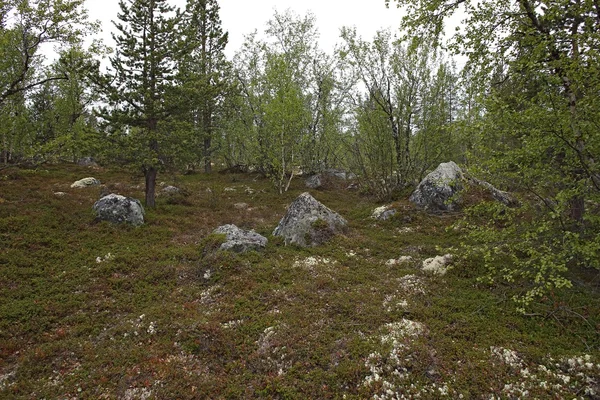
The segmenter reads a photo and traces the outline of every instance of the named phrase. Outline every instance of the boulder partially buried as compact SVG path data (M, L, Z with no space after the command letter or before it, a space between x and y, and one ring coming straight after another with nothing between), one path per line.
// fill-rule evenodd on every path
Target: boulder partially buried
M253 250L259 251L264 249L268 243L268 239L252 230L249 231L243 230L232 224L228 224L219 227L212 232L215 234L222 234L226 235L226 241L220 247L221 250L230 250L235 252L242 253Z
M144 210L139 200L115 194L110 194L98 200L92 207L96 215L99 220L105 220L114 223L128 223L137 226L144 224Z
M97 186L101 184L101 182L95 178L91 177L88 177L74 182L71 186L71 188L84 188L92 186Z
M459 200L457 195L463 188L463 173L459 166L452 161L450 162L441 164L421 181L409 199L413 203L420 207L432 212L447 211L455 211L459 206Z
M280 236L284 238L286 244L295 244L301 246L312 246L321 244L325 242L335 235L344 232L347 228L347 221L338 214L322 204L312 197L308 192L302 194L289 206L286 214L281 220L273 233L274 236Z

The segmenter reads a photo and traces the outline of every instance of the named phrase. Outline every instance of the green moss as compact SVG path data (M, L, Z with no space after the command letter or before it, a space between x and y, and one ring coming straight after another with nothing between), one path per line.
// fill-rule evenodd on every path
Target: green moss
M281 238L271 238L266 251L241 255L217 251L225 236L210 234L218 226L228 223L269 235L291 201L305 189L293 180L291 191L279 197L269 182L248 174L231 176L201 174L170 178L189 189L188 204L171 204L159 199L157 209L147 211L146 224L138 229L94 222L89 210L99 194L93 190L71 190L68 185L90 171L79 167L48 166L49 172L13 173L19 178L2 180L0 212L0 369L3 376L16 370L0 386L1 398L121 398L143 388L157 398L342 398L357 399L373 397L381 388L363 384L370 371L365 362L372 352L389 356L390 344L381 342L382 326L405 318L425 324L428 333L410 344L410 383L421 389L442 381L466 398L490 397L490 387L502 387L516 372L490 361L490 346L514 349L530 366L545 363L547 359L588 353L598 362L600 344L595 327L600 323L600 304L595 289L583 283L574 290L557 291L537 304L530 317L517 314L511 298L523 288L499 284L489 285L476 281L483 267L475 260L456 259L452 272L437 280L420 274L416 267L423 258L441 254L467 240L462 231L450 228L456 216L433 216L414 210L406 201L398 201L399 217L383 222L368 218L376 204L354 192L319 191L317 199L346 218L351 226L346 235L336 236L322 246L303 248L285 246ZM114 170L97 170L96 178L129 196L143 198L142 178ZM400 280L408 274L423 277L426 293L409 295L401 290ZM417 261L406 265L386 265L385 261L403 255L412 255ZM408 306L386 309L383 305L408 300ZM238 210L232 205L239 202L249 203L249 210ZM54 197L53 191L66 191L68 196ZM576 281L593 282L593 278L578 276ZM274 334L265 339L268 327ZM325 228L320 219L314 225ZM539 399L548 393L536 392Z

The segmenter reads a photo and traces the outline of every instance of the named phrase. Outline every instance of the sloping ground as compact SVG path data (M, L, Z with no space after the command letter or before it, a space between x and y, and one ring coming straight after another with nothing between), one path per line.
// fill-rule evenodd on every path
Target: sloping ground
M0 173L0 399L59 398L63 399L334 398L360 399L519 398L600 398L600 302L594 289L583 285L545 300L528 316L518 315L510 299L520 288L490 287L477 282L478 266L456 258L446 276L424 274L419 268L421 260L450 252L463 240L458 230L448 228L459 216L428 216L401 202L396 205L402 210L386 222L369 218L376 205L353 191L318 191L311 194L350 221L350 232L321 247L301 249L270 236L289 203L305 189L298 180L287 195L278 196L267 181L253 175L161 176L166 184L184 188L190 196L159 196L157 210L147 210L146 225L138 228L95 222L90 208L103 190L142 199L142 178L116 171L62 166L35 170L5 170ZM269 237L266 252L240 255L211 251L219 245L207 234L227 222ZM95 176L109 188L70 189L71 182L86 176ZM412 261L389 262L401 256L412 256Z

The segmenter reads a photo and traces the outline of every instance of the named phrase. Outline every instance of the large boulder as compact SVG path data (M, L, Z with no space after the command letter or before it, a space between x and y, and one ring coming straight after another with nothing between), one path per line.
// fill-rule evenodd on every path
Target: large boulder
M322 204L312 197L308 192L302 194L289 206L286 214L281 220L273 233L274 236L280 236L284 238L286 244L292 243L301 246L312 246L321 244L325 242L335 235L344 232L347 228L347 221L338 214Z
M95 178L91 177L88 177L74 182L71 186L71 188L84 188L92 186L97 186L101 184L101 182Z
M459 166L452 161L450 162L441 164L421 181L408 200L420 207L432 212L449 211L455 211L459 206L459 202L458 193L463 190L463 173Z
M99 199L93 206L93 209L96 215L99 220L105 220L114 223L128 223L137 226L144 224L144 210L139 200L115 194L110 194Z
M249 231L243 230L232 224L227 224L217 228L212 232L215 234L222 234L226 235L226 241L220 247L221 250L230 250L235 252L242 253L253 250L259 251L264 249L268 243L268 239L252 230Z

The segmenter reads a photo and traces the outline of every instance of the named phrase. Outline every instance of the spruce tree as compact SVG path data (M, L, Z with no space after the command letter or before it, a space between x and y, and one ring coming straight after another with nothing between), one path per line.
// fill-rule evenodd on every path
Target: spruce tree
M104 109L103 115L113 126L129 134L139 134L137 147L142 150L140 154L135 154L136 162L140 164L145 176L145 202L148 207L155 207L155 191L156 177L160 167L167 160L160 144L169 136L163 125L172 113L172 108L166 100L168 91L172 88L176 72L175 63L178 56L178 48L177 28L182 16L165 0L121 0L119 4L121 11L118 15L119 22L114 23L118 33L113 35L116 45L116 53L110 60L112 68L103 81L110 109Z
M226 89L224 74L227 68L227 63L224 50L228 42L228 33L223 31L219 14L220 8L217 0L188 0L186 9L185 22L186 41L185 46L189 53L182 60L180 67L180 76L185 86L184 90L188 101L187 114L188 121L192 125L195 138L201 148L205 172L210 172L212 163L213 143L218 107Z

